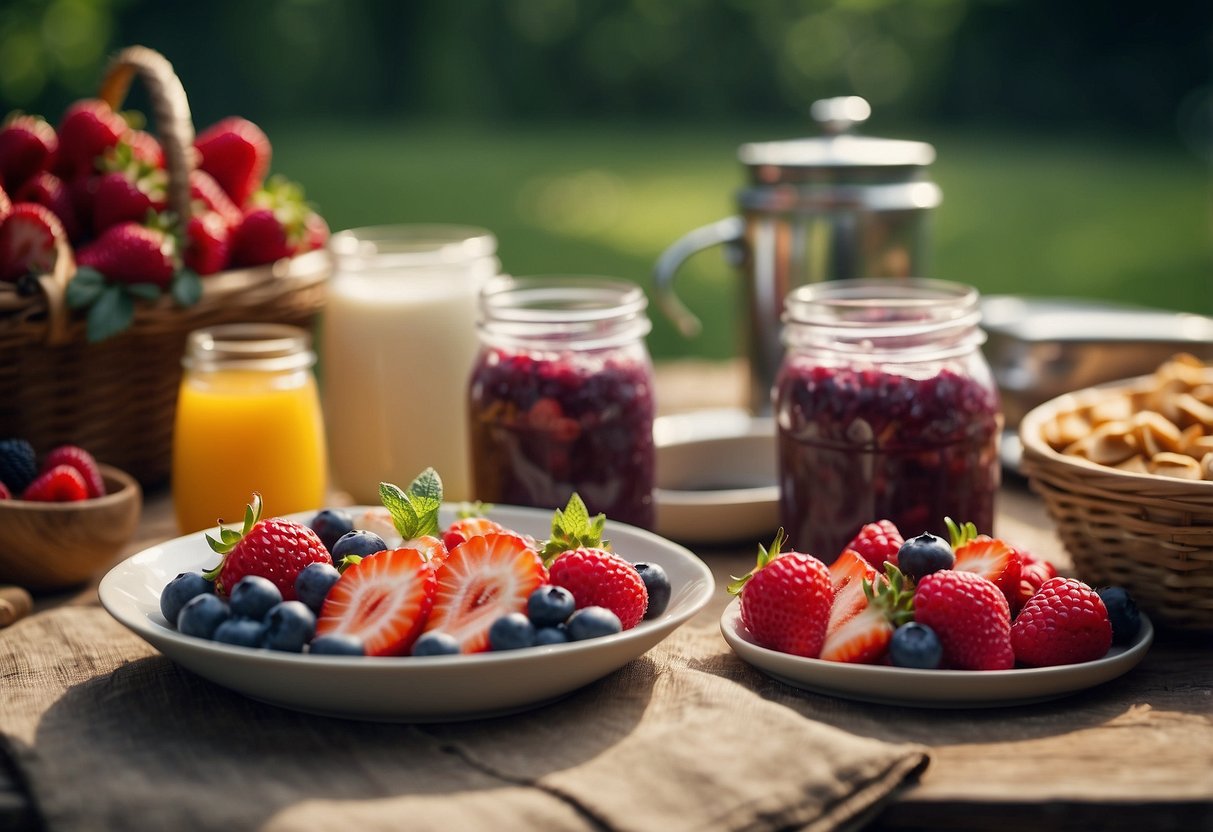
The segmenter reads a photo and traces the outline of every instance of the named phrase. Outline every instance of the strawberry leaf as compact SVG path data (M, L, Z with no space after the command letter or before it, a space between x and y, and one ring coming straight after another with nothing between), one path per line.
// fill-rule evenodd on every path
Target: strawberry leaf
M93 267L78 267L76 274L68 284L66 292L66 300L69 307L73 309L78 309L89 306L97 300L106 285L104 275Z
M786 535L782 526L777 532L769 548L759 543L756 564L754 569L742 576L729 576L733 579L728 585L727 590L730 595L739 595L752 576L778 557L781 553L786 541Z
M192 270L184 268L174 273L170 286L170 293L177 306L188 307L195 305L202 297L202 282L197 273Z
M945 517L944 521L949 533L951 546L954 551L974 539L978 536L978 531L975 525L971 522L967 522L959 525L949 517Z
M609 541L603 540L602 536L607 518L601 513L591 518L582 498L574 492L564 510L556 509L553 516L551 538L545 543L541 553L546 565L550 565L556 557L566 551L582 547L593 548L609 548Z
M134 315L134 305L131 297L121 286L107 286L100 293L87 314L86 335L88 342L95 343L120 333L130 326Z
M161 294L161 290L157 285L150 283L137 283L128 285L127 289L130 294L135 297L144 300L153 301L159 298Z
M406 541L428 535L435 535L439 532L438 513L441 506L443 489L441 479L433 468L427 468L411 483L407 493L392 483L381 483L379 491L382 505L390 512L396 529Z

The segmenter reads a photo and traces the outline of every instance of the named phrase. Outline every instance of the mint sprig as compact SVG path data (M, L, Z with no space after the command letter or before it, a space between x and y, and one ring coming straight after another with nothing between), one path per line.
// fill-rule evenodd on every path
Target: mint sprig
M553 516L550 539L546 541L541 553L546 567L550 565L557 556L566 551L583 547L609 549L610 543L602 538L606 520L605 515L600 513L592 519L580 495L574 492L564 510L556 509Z
M381 503L391 514L395 528L406 542L424 536L436 536L439 531L438 513L442 503L443 489L440 475L431 467L424 470L410 485L406 491L391 483L380 483L379 491Z

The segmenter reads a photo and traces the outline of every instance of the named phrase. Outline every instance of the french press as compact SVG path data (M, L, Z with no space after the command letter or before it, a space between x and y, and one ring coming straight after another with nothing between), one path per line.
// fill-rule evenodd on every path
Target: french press
M658 303L685 336L697 334L701 323L674 293L674 276L684 261L701 250L723 244L732 261L740 266L746 282L746 315L743 326L750 368L750 409L761 414L771 410L771 390L783 353L780 337L780 317L786 295L799 286L826 280L871 277L908 277L926 274L928 218L941 199L941 189L928 179L928 167L935 158L934 148L926 143L856 135L853 131L869 117L871 108L864 99L852 96L816 101L810 113L823 131L820 137L746 144L739 149L739 160L746 166L749 180L736 196L740 213L689 232L664 251L656 263L654 276Z

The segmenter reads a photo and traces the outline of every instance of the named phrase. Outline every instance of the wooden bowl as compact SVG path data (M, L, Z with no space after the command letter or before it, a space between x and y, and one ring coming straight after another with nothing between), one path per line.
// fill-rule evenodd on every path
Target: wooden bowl
M83 501L60 503L17 500L0 500L0 584L15 584L34 591L61 589L83 583L111 564L132 536L139 522L142 498L140 486L130 475L112 466L99 465L107 493L102 497Z

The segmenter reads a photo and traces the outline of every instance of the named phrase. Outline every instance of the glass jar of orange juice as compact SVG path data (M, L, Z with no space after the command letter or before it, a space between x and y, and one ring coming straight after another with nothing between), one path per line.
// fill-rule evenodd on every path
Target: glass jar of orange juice
M209 528L219 521L238 522L254 491L263 495L265 517L318 508L325 499L327 467L322 414L313 372L316 359L308 332L296 327L274 324L231 324L193 331L188 337L176 415L173 447L172 490L178 525L183 533Z

